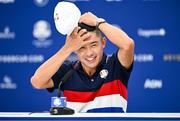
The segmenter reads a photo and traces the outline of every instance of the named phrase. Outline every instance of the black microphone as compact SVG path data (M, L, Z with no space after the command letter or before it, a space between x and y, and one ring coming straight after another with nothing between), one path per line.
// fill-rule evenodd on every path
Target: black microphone
M64 75L60 81L59 85L58 86L58 97L61 97L61 85L64 83L69 80L69 78L73 75L74 71L72 68L71 70L70 70Z
M59 102L55 102L53 103L58 103L58 105L60 100L60 104L63 103L65 105L64 103L66 103L66 98L65 97L61 97L61 89L60 89L62 84L69 80L69 78L73 75L74 71L72 68L71 70L70 70L64 75L60 81L59 85L58 86L58 97L53 97L51 98L56 98L58 101ZM74 110L64 106L62 107L57 107L59 106L54 107L54 106L50 108L50 114L53 115L70 115L74 114ZM55 101L54 99L52 100Z

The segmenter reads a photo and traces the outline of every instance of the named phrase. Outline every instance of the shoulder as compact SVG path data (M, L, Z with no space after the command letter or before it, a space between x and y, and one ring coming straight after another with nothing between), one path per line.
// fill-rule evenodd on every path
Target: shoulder
M121 63L118 58L118 52L114 52L116 53L110 54L106 57L109 59L106 59L110 61L108 62L115 65L115 68L121 68L122 70L131 72L133 67L133 62L131 65L129 69L128 67L128 69L124 67Z

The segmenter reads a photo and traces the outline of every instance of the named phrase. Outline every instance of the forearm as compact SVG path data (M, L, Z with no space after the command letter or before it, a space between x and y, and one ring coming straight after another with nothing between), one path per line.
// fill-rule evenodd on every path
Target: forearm
M100 25L99 28L106 36L110 41L121 49L128 49L131 43L133 43L133 41L125 32L118 28L111 25L112 24L106 23L104 23Z
M134 42L125 32L120 29L113 26L107 23L104 23L100 25L99 28L106 36L109 40L119 48L118 55L118 59L123 66L128 69L131 65L133 61L134 49Z
M72 52L73 51L71 51L67 48L65 46L62 48L54 55L45 62L37 69L35 73L31 79L31 82L35 84L33 85L37 85L35 86L40 88L45 86L44 85L48 83L49 80L50 82L51 77L56 73L59 68L67 58Z

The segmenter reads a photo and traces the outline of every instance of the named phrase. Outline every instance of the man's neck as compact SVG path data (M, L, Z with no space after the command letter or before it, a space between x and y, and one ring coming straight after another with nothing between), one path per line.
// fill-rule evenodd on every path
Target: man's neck
M84 72L88 75L91 76L96 72L96 68L91 68L83 67Z

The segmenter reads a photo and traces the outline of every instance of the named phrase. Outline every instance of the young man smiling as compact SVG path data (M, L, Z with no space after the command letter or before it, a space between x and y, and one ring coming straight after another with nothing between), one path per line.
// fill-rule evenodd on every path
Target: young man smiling
M132 39L124 32L122 30L111 25L103 19L96 16L89 12L82 15L78 23L83 23L90 26L96 26L97 29L91 31L78 27L76 27L69 37L67 35L66 41L63 47L55 54L38 68L35 73L31 78L31 82L34 87L39 89L46 88L49 90L57 89L61 80L65 74L72 70L74 71L68 80L61 85L61 88L64 93L64 96L67 97L67 107L74 109L77 112L126 112L127 106L127 86L131 71L132 71L133 60L134 50L134 43ZM110 56L106 56L103 51L106 43L106 39L102 36L101 32L115 45L120 49L116 52ZM77 53L78 61L72 62L68 62L64 61L74 52Z

